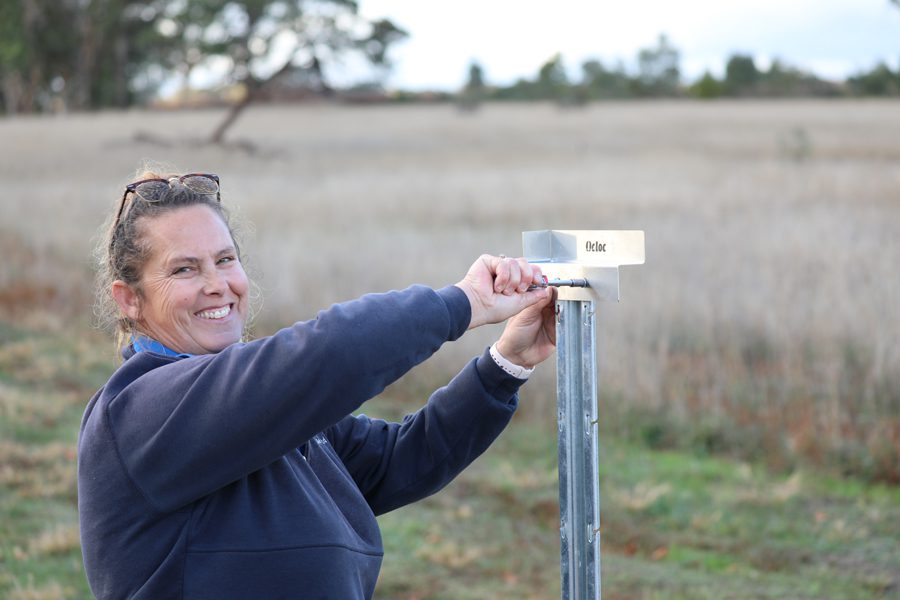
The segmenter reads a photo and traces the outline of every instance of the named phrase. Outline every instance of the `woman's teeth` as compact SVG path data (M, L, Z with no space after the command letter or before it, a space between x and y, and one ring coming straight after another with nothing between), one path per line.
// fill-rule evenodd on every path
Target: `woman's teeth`
M203 311L196 313L198 317L206 319L220 319L226 317L230 312L230 306L226 306L218 309Z

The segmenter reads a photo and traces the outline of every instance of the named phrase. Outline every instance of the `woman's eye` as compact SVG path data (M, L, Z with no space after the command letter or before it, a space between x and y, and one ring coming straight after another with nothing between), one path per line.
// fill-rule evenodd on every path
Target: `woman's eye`
M184 267L180 267L176 268L173 272L173 276L174 275L184 274L189 272L191 268L187 266L182 266Z
M218 263L225 263L232 262L236 259L235 258L234 256L227 256L219 259Z

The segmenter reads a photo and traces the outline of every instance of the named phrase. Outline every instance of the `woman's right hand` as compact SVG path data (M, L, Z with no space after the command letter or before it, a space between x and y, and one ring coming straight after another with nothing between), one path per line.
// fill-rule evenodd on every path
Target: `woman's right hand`
M529 286L542 283L542 274L539 266L530 264L523 257L518 259L485 255L479 257L472 265L463 279L456 285L466 293L471 305L471 318L469 330L485 324L502 322L525 309L547 298L552 292L550 288L539 288L528 291Z

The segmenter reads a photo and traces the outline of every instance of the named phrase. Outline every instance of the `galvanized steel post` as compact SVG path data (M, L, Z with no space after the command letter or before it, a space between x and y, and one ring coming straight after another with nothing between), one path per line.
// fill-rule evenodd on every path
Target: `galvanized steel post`
M597 396L594 301L563 300L558 302L557 346L557 382L560 521L561 569L562 599L583 599L600 598L601 591L599 522L600 516Z
M546 231L523 232L524 255L530 262L540 264L545 276L563 279L586 279L587 288L559 287L557 307L557 411L559 475L561 596L563 600L588 600L601 598L599 459L598 441L597 370L595 308L597 300L619 300L618 266L644 263L644 233L640 231Z

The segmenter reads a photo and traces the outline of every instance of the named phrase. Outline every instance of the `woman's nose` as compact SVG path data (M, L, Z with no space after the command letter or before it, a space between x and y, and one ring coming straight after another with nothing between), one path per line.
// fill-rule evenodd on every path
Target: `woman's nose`
M206 295L223 295L227 287L226 276L217 269L209 269L205 276L203 290Z

